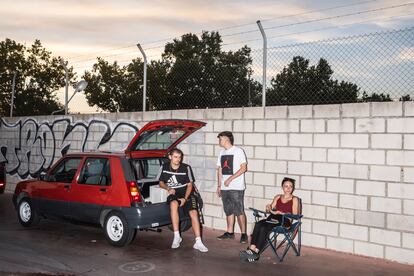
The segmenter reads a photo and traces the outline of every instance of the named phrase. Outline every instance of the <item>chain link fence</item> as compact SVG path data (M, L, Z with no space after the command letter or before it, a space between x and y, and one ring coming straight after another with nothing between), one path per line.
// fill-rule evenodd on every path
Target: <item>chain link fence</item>
M378 101L414 100L414 27L400 30L376 33L277 47L268 49L267 62L266 106L281 105L323 104ZM258 106L262 106L262 49L250 51L247 47L230 51L211 57L202 54L203 48L196 54L198 58L179 59L166 70L166 79L148 79L150 110Z

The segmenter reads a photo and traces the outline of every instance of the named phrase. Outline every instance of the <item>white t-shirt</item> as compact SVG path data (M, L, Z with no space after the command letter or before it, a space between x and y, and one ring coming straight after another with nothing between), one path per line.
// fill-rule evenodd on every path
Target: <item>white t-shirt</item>
M222 174L221 189L224 190L245 190L245 178L244 173L231 181L229 186L224 186L224 181L237 172L240 168L243 163L247 163L245 152L240 147L233 146L227 150L225 149L221 150L217 161L217 165L221 170Z

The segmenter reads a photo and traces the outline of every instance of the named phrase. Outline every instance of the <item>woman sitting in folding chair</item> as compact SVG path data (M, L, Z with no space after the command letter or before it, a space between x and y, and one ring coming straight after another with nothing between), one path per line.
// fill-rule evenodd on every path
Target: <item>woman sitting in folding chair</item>
M259 221L255 224L253 232L251 236L251 242L249 247L245 250L240 252L240 259L243 261L253 262L258 260L263 249L266 248L267 242L267 238L274 227L281 226L283 220L283 226L289 228L291 224L290 219L281 216L284 214L298 214L298 198L292 195L295 188L295 179L285 177L282 182L283 195L276 195L271 203L266 205L266 212L271 214L265 219Z

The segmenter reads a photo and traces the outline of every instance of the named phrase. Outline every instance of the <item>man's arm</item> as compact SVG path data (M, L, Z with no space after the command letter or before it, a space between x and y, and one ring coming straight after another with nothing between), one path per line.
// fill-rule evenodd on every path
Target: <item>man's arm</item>
M236 178L243 174L247 171L247 163L242 163L240 166L239 170L234 174L229 177L224 183L225 186L229 186L231 182L232 181Z
M171 188L166 184L165 183L164 181L159 181L159 187L168 191L169 194L175 194L175 190Z

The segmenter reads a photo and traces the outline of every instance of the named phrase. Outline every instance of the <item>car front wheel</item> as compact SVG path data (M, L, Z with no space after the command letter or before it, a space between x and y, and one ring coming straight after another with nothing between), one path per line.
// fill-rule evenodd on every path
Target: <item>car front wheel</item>
M19 202L18 209L18 214L19 222L25 227L29 227L34 225L38 223L39 221L39 217L35 210L31 201L29 198L24 198Z
M136 233L136 229L130 228L126 219L124 215L120 212L116 211L112 211L107 215L105 219L104 227L105 236L108 242L113 246L122 247L131 243L135 237Z

